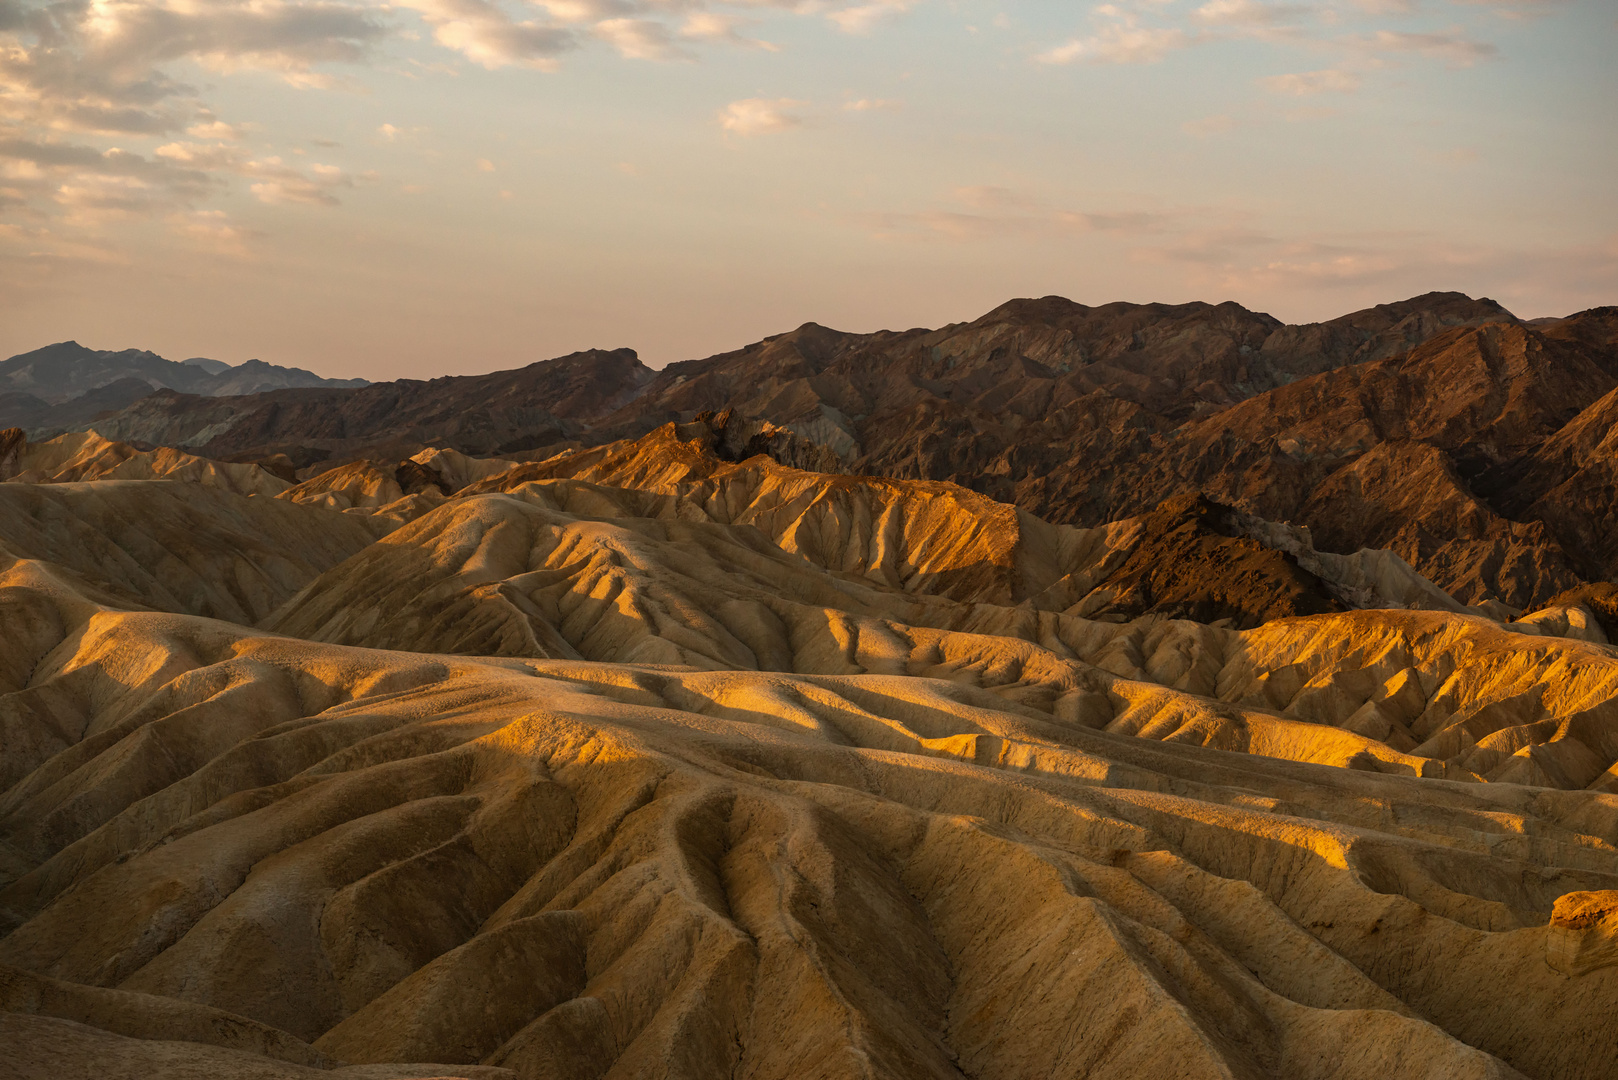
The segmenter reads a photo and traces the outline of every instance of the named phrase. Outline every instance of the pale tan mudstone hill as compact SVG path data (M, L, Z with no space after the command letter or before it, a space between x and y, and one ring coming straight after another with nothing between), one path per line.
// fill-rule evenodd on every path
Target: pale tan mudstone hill
M509 493L458 497L324 574L264 625L306 639L416 651L823 674L879 673L969 682L1072 723L1279 757L1438 776L1618 790L1618 659L1606 647L1557 639L1528 643L1556 613L1511 630L1479 617L1387 611L1272 623L1244 633L1182 621L1099 622L1070 611L1037 610L1055 585L1020 605L1012 582L1027 581L1012 518L928 547L929 517L816 496L825 522L887 521L893 538L886 550L809 543L788 551L808 514L793 519L781 548L764 542L756 527L716 523L695 500L564 481L529 481ZM941 518L962 514L949 491L928 507ZM845 555L830 575L802 550ZM903 485L847 479L833 482L879 490ZM919 582L938 582L936 591L910 591ZM966 593L965 603L937 592Z
M1108 579L1138 552L1145 564L1161 564L1171 553L1181 563L1194 563L1203 553L1142 544L1143 536L1182 522L1160 523L1151 514L1092 529L1056 525L953 484L822 474L781 466L762 455L739 462L725 460L729 432L720 420L665 426L643 438L564 454L539 463L488 467L489 478L452 489L464 496L519 490L531 481L567 478L610 487L678 497L687 504L678 516L759 527L773 543L828 569L859 574L902 590L1001 603L1030 602L1041 609L1118 615L1116 592L1130 583ZM1248 594L1309 590L1283 564L1298 564L1348 607L1412 607L1458 611L1465 609L1389 551L1366 551L1347 556L1315 551L1307 531L1227 511L1226 537L1250 539L1271 553L1242 578L1240 589ZM1221 542L1213 565L1194 568L1201 575L1189 591L1204 594L1241 554ZM1303 612L1294 599L1258 616ZM630 509L609 516L636 516L644 511ZM1177 514L1194 509L1188 500Z
M434 508L443 501L442 491L431 488L407 494L399 483L396 474L371 461L356 461L323 472L275 496L286 501L337 511L365 515L388 527L402 524Z
M42 443L24 443L0 471L0 479L23 483L60 483L114 479L135 480L165 479L187 481L240 494L274 496L293 486L258 465L214 461L163 446L146 452L103 438L92 431L61 435Z
M1618 1074L1618 772L1618 654L1578 596L1519 625L1468 614L1381 552L1330 567L1299 532L1248 521L1266 540L1200 533L1173 552L1241 550L1248 588L1286 599L1329 580L1328 599L1424 603L1443 610L1340 610L1237 628L1123 613L1117 583L1154 537L1188 535L1180 518L1138 519L1095 530L1059 528L949 485L819 476L758 459L727 463L676 437L515 467L424 458L456 493L391 497L386 470L362 465L268 499L174 481L0 484L0 1034L13 1073L52 1080L152 1077L589 1080L649 1077L850 1078L1604 1078ZM1128 587L1167 589L1177 580L1139 567Z
M244 497L201 482L107 480L93 483L0 484L0 566L17 559L44 560L120 598L123 604L221 618L250 625L268 615L321 573L368 546L387 529L384 523L295 505L272 498Z
M40 732L35 703L51 700L53 738L30 746L31 768L0 800L8 868L0 958L30 1001L5 1023L56 1076L142 1075L130 1060L224 1076L305 1076L310 1063L432 1061L449 1064L370 1075L478 1075L478 1062L527 1077L786 1076L1604 1077L1618 1064L1603 1018L1618 1004L1618 966L1562 973L1546 958L1597 957L1608 934L1601 897L1618 885L1618 800L1591 792L1470 784L1287 762L1093 730L957 679L694 670L631 664L437 657L296 642L185 616L101 610L43 578L14 575L0 608L12 628L20 604L55 613L10 635L28 660L27 687L0 700L9 729Z
M503 474L517 466L517 462L499 458L482 458L469 456L452 449L438 448L428 448L418 453L410 459L432 471L448 492L457 492L475 483L488 480Z

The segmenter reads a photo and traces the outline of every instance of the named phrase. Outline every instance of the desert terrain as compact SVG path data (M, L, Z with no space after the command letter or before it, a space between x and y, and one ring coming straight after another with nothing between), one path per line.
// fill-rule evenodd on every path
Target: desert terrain
M862 1080L1612 1078L1618 1070L1618 548L1609 414L1618 408L1618 308L1529 325L1488 301L1435 294L1300 328L1229 305L1079 307L1054 298L1013 302L968 325L871 336L806 327L740 351L651 372L626 350L581 354L479 379L199 393L137 386L110 360L39 414L72 422L0 432L0 1076L39 1080L402 1078Z

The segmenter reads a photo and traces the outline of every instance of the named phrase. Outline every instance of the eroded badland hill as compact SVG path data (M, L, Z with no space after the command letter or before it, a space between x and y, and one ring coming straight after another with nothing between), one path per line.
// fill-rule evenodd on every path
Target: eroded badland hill
M0 432L0 1076L63 1080L155 1077L542 1080L681 1078L1612 1078L1618 1068L1618 597L1608 414L1618 415L1618 309L1527 325L1487 302L1441 293L1304 328L1226 305L1084 308L1054 299L1012 302L971 325L862 337L810 326L735 353L649 373L628 350L580 355L497 376L202 398L158 390L85 432Z

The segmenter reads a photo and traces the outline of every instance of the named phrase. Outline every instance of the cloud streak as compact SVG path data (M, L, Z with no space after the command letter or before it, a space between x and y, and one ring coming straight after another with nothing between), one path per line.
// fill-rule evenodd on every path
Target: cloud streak
M724 131L741 136L751 136L777 133L805 126L805 120L800 110L809 103L788 98L773 99L751 98L731 102L718 113L718 122Z
M1316 53L1336 53L1344 60L1328 69L1260 80L1271 92L1301 96L1326 92L1350 93L1360 87L1361 76L1349 68L1397 66L1400 57L1417 56L1438 60L1451 68L1465 68L1500 56L1496 45L1474 39L1460 26L1429 30L1376 28L1367 33L1340 33L1341 9L1331 6L1252 0L1208 0L1187 13L1168 8L1157 0L1137 0L1099 5L1091 10L1092 30L1032 54L1034 63L1053 67L1078 63L1132 65L1157 64L1180 50L1241 41L1253 41ZM1359 0L1359 8L1369 15L1409 15L1417 10L1411 0Z
M1301 97L1329 93L1352 93L1359 89L1362 79L1357 73L1336 69L1326 69L1317 71L1279 75L1263 78L1258 81L1266 90L1276 94Z

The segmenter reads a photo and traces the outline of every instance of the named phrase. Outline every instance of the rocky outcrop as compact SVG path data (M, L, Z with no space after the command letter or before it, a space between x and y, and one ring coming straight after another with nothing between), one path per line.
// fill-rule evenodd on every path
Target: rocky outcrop
M1558 898L1552 913L1547 940L1547 963L1555 970L1569 976L1581 976L1601 968L1618 966L1618 891L1570 893Z
M1601 433L1604 395L1618 384L1618 315L1602 308L1550 323L1523 324L1493 302L1438 292L1307 326L1287 326L1235 304L1081 306L1057 297L1012 301L974 321L933 330L848 334L811 324L733 352L649 372L629 351L584 353L493 375L383 384L356 391L289 391L235 400L154 393L98 428L114 440L189 447L221 459L283 453L302 471L359 458L396 462L428 448L478 456L542 459L562 451L639 437L664 424L724 418L714 452L732 458L759 453L807 470L953 482L1058 522L1092 527L1145 513L1169 496L1199 494L1259 517L1309 529L1320 552L1350 556L1362 548L1391 551L1464 603L1499 603L1526 611L1579 582L1618 572L1618 525L1608 520Z
M28 446L28 442L25 432L19 428L0 429L0 481L8 480L22 471L21 459Z
M1301 532L1190 496L1097 529L1059 526L949 483L807 473L761 455L725 461L707 421L530 464L417 461L438 475L485 473L421 513L386 531L356 502L397 492L396 470L358 462L271 499L171 479L0 486L0 1032L13 1072L77 1080L178 1076L600 1080L636 1076L1209 1077L1601 1080L1618 1069L1605 1018L1618 1006L1609 909L1618 886L1618 660L1608 645L1521 632L1456 610L1327 610L1239 629L1156 615L1109 622L1069 610L1116 577L1153 602L1187 605L1192 559L1229 601L1348 606L1306 563L1332 568ZM298 503L352 497L345 514Z

